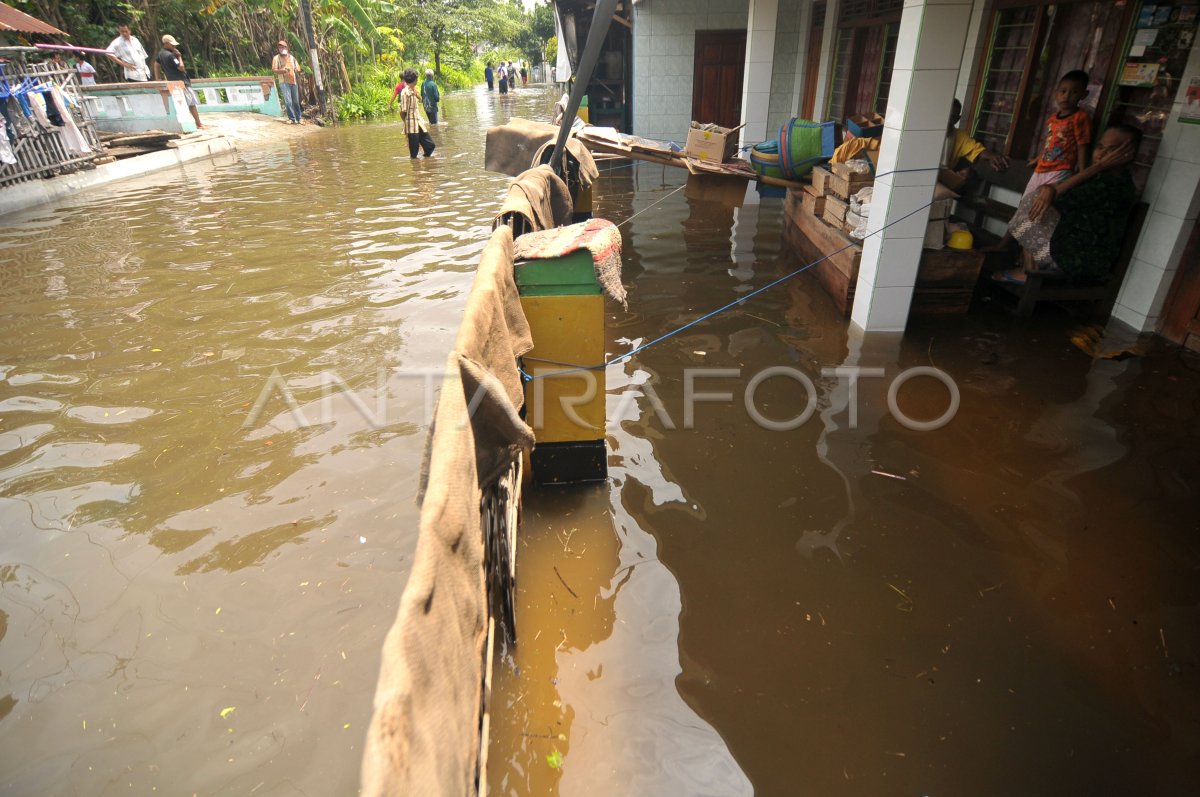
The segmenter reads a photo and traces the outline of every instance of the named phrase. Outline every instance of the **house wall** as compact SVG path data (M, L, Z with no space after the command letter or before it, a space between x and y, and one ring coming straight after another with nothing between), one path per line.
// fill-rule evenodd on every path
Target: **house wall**
M1200 79L1200 41L1192 49L1155 161L1141 199L1150 204L1150 210L1113 313L1115 317L1143 332L1156 329L1164 302L1180 263L1190 233L1200 211L1200 124L1184 124L1179 121L1185 98L1185 90L1193 79Z
M802 8L806 14L812 0L779 0L774 49L774 55L767 120L767 137L771 138L794 114L797 103L796 86L797 60L801 50L800 44L802 23Z
M708 30L746 30L748 18L748 0L651 0L633 6L633 68L634 102L633 133L654 139L684 143L691 117L696 32Z

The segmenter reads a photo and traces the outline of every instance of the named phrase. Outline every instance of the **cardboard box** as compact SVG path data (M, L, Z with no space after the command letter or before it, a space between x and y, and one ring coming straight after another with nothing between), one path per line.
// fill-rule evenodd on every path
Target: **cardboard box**
M930 212L930 220L946 220L950 215L954 201L953 197L944 199L935 200L931 203Z
M834 197L826 195L823 211L823 219L832 226L841 229L844 223L848 207L847 203L841 201Z
M946 235L946 223L944 219L941 220L932 220L928 223L923 244L923 248L927 249L940 250L944 248Z
M733 130L719 127L712 131L703 131L695 129L689 129L685 149L685 155L704 161L721 163L730 159L735 154L737 143L737 138Z

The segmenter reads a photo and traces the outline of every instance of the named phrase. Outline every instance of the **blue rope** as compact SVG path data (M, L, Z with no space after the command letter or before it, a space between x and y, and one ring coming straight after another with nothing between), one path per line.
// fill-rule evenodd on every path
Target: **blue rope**
M530 382L534 380L580 372L600 370L627 359L684 331L741 304L770 289L800 274L834 256L857 245L852 243L819 258L725 305L610 360L597 365L587 366L580 365L553 372L535 375L530 375L523 368L517 367L524 382ZM932 201L924 205L894 221L864 236L864 240L931 207ZM927 167L914 169L895 170L876 176L881 177L899 173L934 171L941 167Z

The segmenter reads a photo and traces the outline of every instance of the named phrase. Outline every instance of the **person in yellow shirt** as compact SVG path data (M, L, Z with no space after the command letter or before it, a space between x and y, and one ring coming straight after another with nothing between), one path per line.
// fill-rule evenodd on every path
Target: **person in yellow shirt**
M948 124L946 143L937 180L951 189L959 190L969 182L972 170L980 156L997 172L1004 172L1008 167L1008 160L1004 156L988 152L984 146L957 127L962 111L961 101L954 98Z

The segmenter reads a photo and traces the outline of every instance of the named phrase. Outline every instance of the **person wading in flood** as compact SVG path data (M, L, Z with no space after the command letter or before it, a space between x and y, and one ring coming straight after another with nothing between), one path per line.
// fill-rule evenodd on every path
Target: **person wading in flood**
M434 72L431 68L425 71L425 79L421 87L420 92L423 105L431 125L437 125L440 99L440 93L434 78Z
M421 107L416 86L417 74L414 69L410 68L403 73L403 83L396 86L389 109L395 101L398 94L400 101L400 111L408 141L410 157L415 160L418 156L418 150L423 148L426 159L431 157L436 145L428 131L427 123L421 117Z

